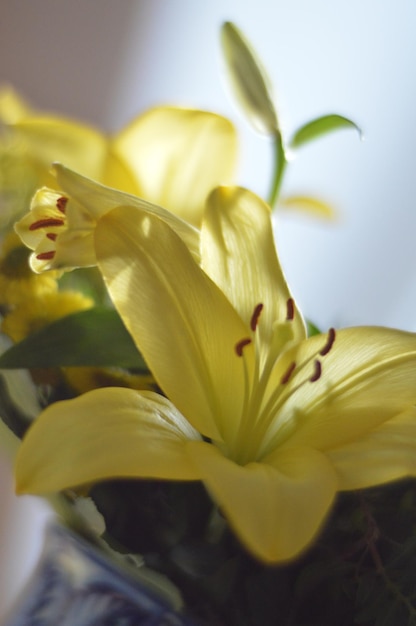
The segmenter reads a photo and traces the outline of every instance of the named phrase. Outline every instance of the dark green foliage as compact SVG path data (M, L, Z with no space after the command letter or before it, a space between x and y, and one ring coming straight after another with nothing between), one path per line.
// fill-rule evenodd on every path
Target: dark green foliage
M99 307L89 309L66 316L31 334L24 340L14 345L0 356L0 368L4 369L61 367L68 366L91 366L96 367L115 366L138 371L147 371L147 368L130 335L126 329L117 312L113 308Z
M215 541L208 531L213 512L212 505L201 484L158 481L113 481L95 487L91 494L107 521L108 541L124 551L143 553L148 565L168 575L182 591L190 614L198 625L215 626L416 626L416 482L405 481L375 489L340 495L324 531L311 549L295 562L274 567L263 566L252 559L241 547L225 525Z

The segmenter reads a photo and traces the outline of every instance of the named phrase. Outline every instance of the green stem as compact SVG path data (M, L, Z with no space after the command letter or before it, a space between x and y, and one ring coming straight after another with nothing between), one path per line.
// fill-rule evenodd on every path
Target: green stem
M273 152L274 156L274 172L270 192L268 198L268 202L272 210L277 201L279 194L284 172L287 164L287 161L282 139L281 133L277 130L275 135L273 144L274 150Z

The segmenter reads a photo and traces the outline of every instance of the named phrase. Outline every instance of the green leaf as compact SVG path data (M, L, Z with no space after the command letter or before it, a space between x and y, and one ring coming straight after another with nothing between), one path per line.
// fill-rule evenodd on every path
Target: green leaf
M355 129L362 139L362 131L354 122L347 118L336 114L329 114L315 119L301 127L294 135L289 146L292 148L297 148L326 134L341 129Z
M96 307L91 309L75 313L60 319L32 334L22 341L14 345L0 356L0 368L8 369L25 368L37 368L67 366L93 366L97 367L114 366L143 371L148 370L130 335L124 326L117 312L112 309L101 307Z
M307 330L308 337L311 337L317 335L322 334L322 332L312 321L308 320L306 320Z

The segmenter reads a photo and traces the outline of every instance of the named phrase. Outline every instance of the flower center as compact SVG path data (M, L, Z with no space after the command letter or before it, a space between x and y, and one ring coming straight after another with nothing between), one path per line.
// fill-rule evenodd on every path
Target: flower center
M256 345L255 369L251 377L244 355L244 349L253 342L261 313L263 309L263 303L255 306L250 322L252 337L245 337L236 344L235 349L237 356L243 359L245 375L245 399L240 429L233 447L233 459L242 464L258 460L269 450L271 441L275 444L287 438L296 424L289 413L282 410L285 404L299 392L305 385L317 382L323 374L322 360L331 350L335 341L336 333L334 328L330 328L327 334L325 343L309 357L299 364L293 359L282 372L282 363L288 360L288 356L294 336L292 323L295 317L295 302L290 298L287 302L286 321L276 327L276 345L271 344L264 364L260 372L260 361L259 346ZM297 346L292 344L295 354Z
M44 231L45 237L50 241L55 242L62 227L66 225L65 215L68 198L64 196L61 196L56 199L55 206L62 215L63 216L53 216L43 217L30 224L29 231L35 231L40 230ZM35 257L39 260L49 260L53 259L56 253L55 248L50 250L44 250L37 253Z

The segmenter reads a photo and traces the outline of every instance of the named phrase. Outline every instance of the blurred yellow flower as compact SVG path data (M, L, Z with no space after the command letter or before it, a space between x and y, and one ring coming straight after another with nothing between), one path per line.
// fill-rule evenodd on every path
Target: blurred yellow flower
M0 123L14 141L19 143L20 150L16 165L24 164L25 168L32 171L33 185L32 190L43 185L51 186L54 181L50 173L51 164L58 161L84 175L108 186L138 195L156 204L160 204L192 223L199 224L207 194L218 184L231 182L236 162L237 145L235 128L228 120L211 112L168 106L150 109L137 117L119 132L111 136L83 123L55 115L32 111L11 89L4 89L0 94Z
M11 307L26 299L31 298L35 299L46 292L56 292L58 288L56 277L57 273L52 273L40 275L33 273L29 265L29 252L16 233L10 232L6 236L2 246L0 258L0 306L5 313Z

